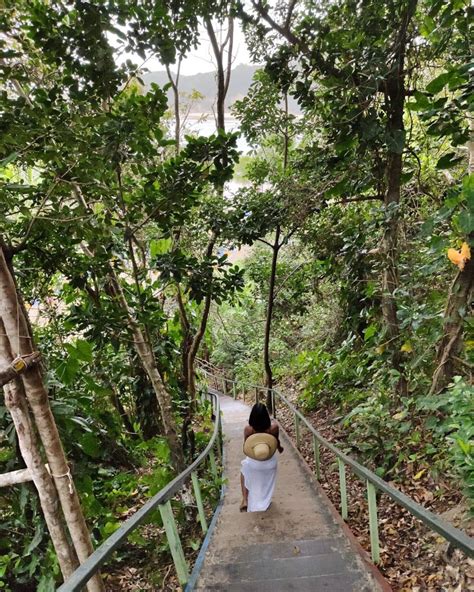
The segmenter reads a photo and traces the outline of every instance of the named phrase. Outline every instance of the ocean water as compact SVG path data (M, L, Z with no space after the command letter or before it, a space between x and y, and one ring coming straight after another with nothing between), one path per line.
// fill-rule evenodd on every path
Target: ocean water
M205 114L201 116L195 115L189 117L185 124L185 133L190 134L197 134L208 137L215 133L216 133L216 124L213 114ZM229 132L239 132L239 122L235 118L229 117L225 119L225 129ZM239 136L237 142L238 150L244 154L250 153L251 148L243 136Z

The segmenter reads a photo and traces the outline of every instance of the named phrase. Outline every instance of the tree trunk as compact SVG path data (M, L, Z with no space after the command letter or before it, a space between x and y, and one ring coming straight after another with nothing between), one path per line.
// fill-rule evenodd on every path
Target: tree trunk
M188 390L190 397L192 406L195 405L196 394L195 373L194 364L195 366L195 360L207 326L212 298L212 286L211 284L205 298L204 308L199 328L192 340L188 355L187 364L187 370ZM210 258L213 252L216 240L216 236L213 236L209 242L205 254L206 258Z
M430 394L440 393L449 383L455 374L456 370L456 359L460 356L463 346L463 328L465 317L469 314L474 286L474 252L471 252L471 259L467 261L463 271L459 271L452 284L448 298L444 316L443 335L438 345L434 372L430 390ZM469 157L468 164L468 174L474 174L474 117L470 117L469 123L470 127L470 136L468 144ZM471 251L474 243L474 233L470 233L468 239L471 244Z
M274 297L276 274L278 257L280 246L280 238L281 230L280 225L277 225L274 243L272 253L272 259L267 306L265 327L264 334L264 356L265 382L267 389L267 393L266 402L269 412L273 412L271 390L273 387L273 381L272 370L270 362L270 354L269 349L272 319L274 304Z
M225 41L219 46L217 38L211 19L207 18L205 22L206 27L216 61L217 67L217 75L216 124L218 130L225 130L225 100L229 86L232 63L233 35L233 17L228 17L228 34ZM224 54L227 46L227 64L224 66Z
M109 262L107 277L110 296L114 297L121 307L127 319L128 326L134 338L134 346L144 370L148 376L156 396L161 415L165 436L168 441L172 462L176 471L180 472L184 465L182 450L178 440L176 425L173 415L171 397L167 391L158 370L152 346L147 331L142 329L128 303L114 268ZM80 203L89 211L90 207L83 197L79 187L73 184L73 193L76 199ZM82 245L83 251L93 259L94 255L87 245ZM128 243L130 255L133 263L133 247ZM134 264L135 280L138 289L138 280ZM118 172L118 179L120 184L120 176Z
M451 287L444 316L443 335L437 349L436 365L429 394L437 394L446 387L454 376L456 369L456 360L459 356L463 347L463 329L465 317L468 313L474 286L474 260L472 257L466 264L463 271L459 271Z
M398 243L399 215L397 210L400 202L400 184L402 168L402 154L391 153L388 158L387 171L387 189L384 200L387 219L383 238L384 266L382 274L382 310L386 328L391 355L392 367L400 374L396 387L397 396L405 396L407 392L407 382L404 374L402 357L399 340L400 334L395 293L399 286L398 269Z
M183 392L188 393L189 389L188 362L189 353L192 345L193 338L191 332L191 328L184 304L180 286L177 284L177 300L181 329L183 337L181 341L181 357L182 375L181 377Z
M48 395L43 383L41 373L37 366L33 366L21 375L21 379L51 471L66 521L79 561L83 563L93 551L93 547L74 484L67 462L54 418L49 405ZM2 247L0 253L0 316L4 321L5 332L8 336L13 356L22 355L30 355L34 350L33 338L30 331L26 313L18 296L13 275L7 262ZM104 588L99 573L89 581L87 588L89 592L103 592Z
M127 431L131 436L136 437L137 434L132 424L129 416L123 405L119 396L117 390L114 385L110 385L111 390L111 394L110 399L113 406L116 410L121 419L123 425Z
M16 431L21 454L27 468L28 480L32 480L37 490L42 510L58 560L64 580L70 576L78 565L77 557L68 540L65 529L59 503L58 494L42 458L38 440L31 419L21 381L18 378L4 386L5 404L11 415ZM11 362L13 358L10 351L10 344L7 337L2 320L0 318L0 359L6 364Z
M178 66L177 70L176 79L173 79L170 69L168 64L165 64L167 75L172 88L174 101L175 132L175 154L178 155L180 151L180 143L181 121L180 113L179 94L179 81L182 58L180 57L178 61Z
M158 370L152 347L134 316L133 312L130 308L118 279L113 269L110 267L110 277L115 295L122 308L126 314L128 319L128 324L134 339L134 346L145 371L149 378L157 399L161 414L165 436L169 444L172 463L176 471L181 471L184 465L184 461L182 451L177 434L176 423L173 414L171 396L167 391Z
M217 65L217 76L216 125L218 131L225 131L225 101L229 86L232 66L233 30L233 18L229 16L228 21L228 33L226 38L223 43L219 45L211 20L207 18L205 23ZM201 343L205 333L209 316L212 297L212 285L210 285L205 299L203 312L199 329L192 339L187 358L187 365L186 376L188 384L188 390L192 405L194 408L196 400L195 369L194 370L195 360ZM213 235L207 246L206 253L206 257L211 258L216 241L217 235ZM224 55L227 47L227 62L224 66ZM219 189L222 196L225 193L223 184Z
M388 121L387 130L391 143L387 153L386 178L386 191L384 197L384 202L386 214L386 224L383 239L383 247L385 258L382 276L382 288L383 292L382 309L390 345L392 366L400 375L396 387L396 393L398 397L407 395L408 385L404 372L402 355L399 342L400 334L395 293L399 286L398 267L398 256L399 208L401 192L401 179L403 167L403 154L405 129L403 120L406 91L405 84L405 60L408 29L416 9L417 0L408 0L407 6L401 17L394 59L391 70L386 82L386 101Z

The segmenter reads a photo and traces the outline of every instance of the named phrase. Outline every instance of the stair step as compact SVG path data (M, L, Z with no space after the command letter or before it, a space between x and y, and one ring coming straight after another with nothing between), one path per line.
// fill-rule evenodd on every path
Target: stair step
M319 555L343 552L344 548L344 541L340 538L333 537L326 538L307 540L283 541L279 542L254 544L243 547L234 547L228 550L220 549L219 554L214 557L209 556L207 560L209 564L227 563L231 563L235 564L239 563L260 562L270 560L309 556L313 557Z
M368 586L366 581L362 580L359 574L349 572L342 574L305 577L262 580L258 580L250 582L231 582L209 585L202 587L196 588L195 592L296 592L373 592L373 589Z
M313 576L333 575L349 572L352 562L348 557L336 552L331 552L317 555L300 557L296 556L277 559L272 559L235 563L219 563L213 564L208 580L209 585L226 582L249 582L266 580L295 579Z

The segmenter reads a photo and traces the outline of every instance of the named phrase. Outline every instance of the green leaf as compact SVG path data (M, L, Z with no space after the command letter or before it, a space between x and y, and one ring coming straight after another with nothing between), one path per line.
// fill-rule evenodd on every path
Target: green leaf
M92 345L90 342L83 340L78 340L74 343L78 354L78 358L86 362L92 362L93 358L92 353Z
M376 325L372 324L371 323L364 331L364 341L368 341L369 340L377 333L378 329Z
M149 245L150 251L150 256L153 258L159 255L163 255L169 251L173 241L169 238L165 239L155 240L151 240Z
M101 455L101 448L100 443L97 437L93 433L89 432L82 435L79 441L79 443L84 453L93 458L99 458Z
M459 215L458 222L461 229L466 235L474 231L474 212L466 210L463 210Z
M56 590L56 586L54 578L54 576L49 574L48 575L44 575L42 576L37 589L36 592L53 592Z
M41 526L42 525L37 525L34 537L33 537L25 551L25 555L29 555L40 543L42 541L43 535L43 530Z
M64 384L68 385L72 383L76 376L80 366L77 357L74 355L70 355L67 359L59 364L57 368L57 373L60 379Z
M405 144L405 135L406 135L404 130L396 130L392 133L387 135L387 145L389 149L397 154L402 154Z
M457 438L456 441L457 444L462 451L466 455L470 454L471 449L471 445L469 442L465 441L460 438Z
M468 211L474 212L474 175L472 172L470 175L466 175L463 180L462 197L466 201Z
M426 90L432 94L436 94L442 90L449 82L455 72L454 70L450 72L444 72L434 79L427 85Z
M18 155L18 152L14 152L2 160L0 160L0 168L4 168L5 167L16 159Z
M463 160L462 157L456 157L456 154L453 152L449 152L451 153L446 154L439 159L435 167L442 170L450 168L454 166Z
M428 38L433 31L434 31L436 27L436 23L434 19L430 16L426 15L420 25L420 32L423 37Z
M101 530L103 535L109 536L115 532L119 527L120 529L121 523L119 522L114 522L108 521Z

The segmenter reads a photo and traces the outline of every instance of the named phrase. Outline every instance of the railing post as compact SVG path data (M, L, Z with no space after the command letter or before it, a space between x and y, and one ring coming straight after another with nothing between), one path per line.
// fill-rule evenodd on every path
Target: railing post
M218 422L218 432L216 442L217 440L217 456L220 462L222 462L223 441L222 434L222 430L221 417L215 418Z
M295 433L296 439L296 443L298 449L300 446L300 427L299 418L295 411L294 416Z
M367 493L369 512L369 525L371 548L371 555L374 563L379 563L380 559L379 534L378 529L377 505L376 498L376 490L374 485L369 481L367 481Z
M275 391L272 388L271 393L271 398L272 404L273 416L276 420L277 415Z
M197 506L200 523L204 534L206 534L208 529L206 518L203 505L201 493L198 476L195 471L191 475L192 482Z
M227 395L227 378L225 377L223 377L223 391L224 395Z
M233 381L232 386L233 399L235 400L237 397L236 387L236 383L237 382Z
M320 481L320 444L315 435L313 433L313 448L314 454L315 468L315 472L317 480Z
M347 520L348 516L347 498L346 477L345 466L342 460L338 458L337 460L339 469L340 496L341 498L341 515L343 520Z
M210 463L211 471L216 481L218 477L218 474L217 467L213 448L211 449L209 453L209 459Z
M169 500L164 504L160 504L159 508L171 552L180 584L185 585L189 578L188 568L180 540L172 510L170 501Z

